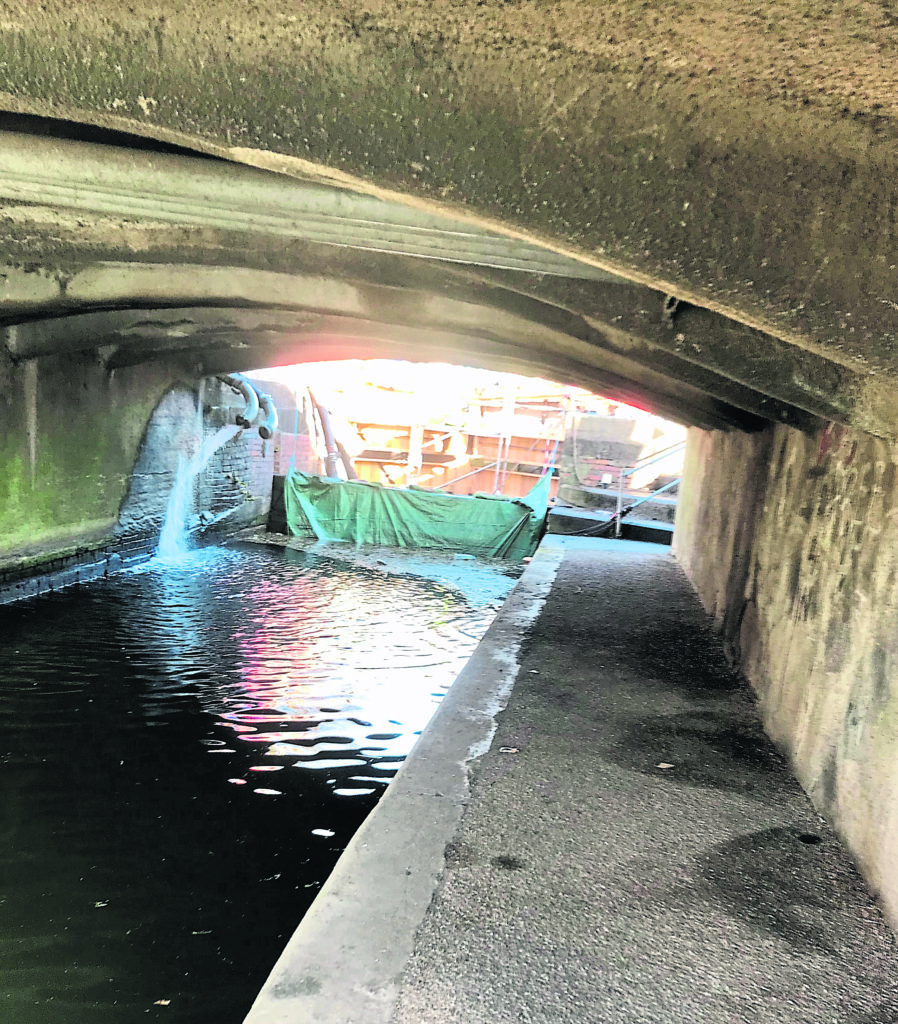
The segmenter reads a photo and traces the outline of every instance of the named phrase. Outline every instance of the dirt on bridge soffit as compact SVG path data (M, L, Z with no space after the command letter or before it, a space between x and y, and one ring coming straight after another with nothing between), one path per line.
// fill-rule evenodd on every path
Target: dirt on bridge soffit
M290 4L271 0L244 9L216 0L189 5L158 0L136 9L114 0L67 4L52 0L40 4L0 2L0 40L7 55L0 73L1 105L7 109L86 121L192 145L298 175L312 171L528 235L696 305L718 310L849 370L863 385L852 398L869 424L891 397L898 366L898 274L893 264L898 102L898 23L885 4L722 3L654 5L631 1L534 3L363 2ZM4 236L16 247L16 224L3 217Z

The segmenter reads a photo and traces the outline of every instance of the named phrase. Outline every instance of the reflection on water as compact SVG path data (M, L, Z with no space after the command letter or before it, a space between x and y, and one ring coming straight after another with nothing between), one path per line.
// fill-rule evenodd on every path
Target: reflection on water
M349 566L311 553L257 548L200 550L175 561L156 560L131 573L0 609L0 971L0 1019L22 1024L165 1021L239 1023L288 937L354 832L386 786L494 614L436 583Z

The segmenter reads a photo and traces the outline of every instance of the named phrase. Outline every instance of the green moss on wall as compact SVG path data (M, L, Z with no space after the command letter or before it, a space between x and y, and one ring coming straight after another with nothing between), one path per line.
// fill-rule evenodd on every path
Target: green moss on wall
M154 408L172 380L172 372L162 367L140 367L111 376L94 360L59 357L22 364L11 371L2 385L3 405L14 413L10 420L15 426L0 438L0 566L35 556L52 557L76 545L94 546L111 537L145 428Z

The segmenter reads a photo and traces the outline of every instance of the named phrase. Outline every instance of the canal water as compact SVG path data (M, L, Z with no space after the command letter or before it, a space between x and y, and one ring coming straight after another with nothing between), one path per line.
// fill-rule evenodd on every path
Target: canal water
M310 551L246 545L198 550L174 561L153 560L133 571L0 609L0 1021L16 1024L119 1024L151 1020L196 1024L239 1024L287 940L357 827L370 812L489 623L517 571L503 565L469 568L485 584L466 595L456 586L402 570L402 557L366 567Z

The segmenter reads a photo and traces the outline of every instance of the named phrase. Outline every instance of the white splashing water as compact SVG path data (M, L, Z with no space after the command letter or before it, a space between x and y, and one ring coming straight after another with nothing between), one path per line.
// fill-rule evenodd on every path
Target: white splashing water
M193 481L197 474L203 470L213 455L241 430L240 425L230 424L222 427L213 434L207 436L194 456L188 460L180 457L174 485L168 501L165 518L156 553L159 558L174 559L181 557L190 550L187 525L193 494Z

